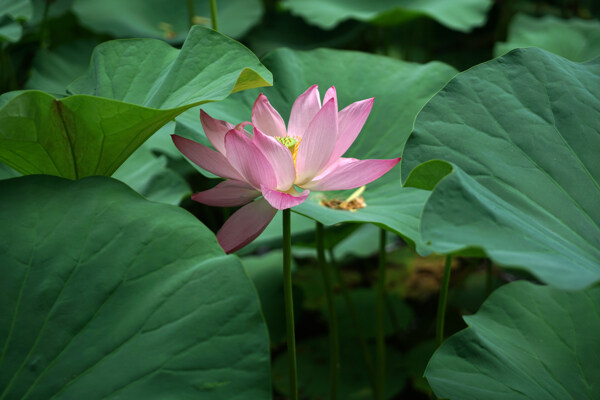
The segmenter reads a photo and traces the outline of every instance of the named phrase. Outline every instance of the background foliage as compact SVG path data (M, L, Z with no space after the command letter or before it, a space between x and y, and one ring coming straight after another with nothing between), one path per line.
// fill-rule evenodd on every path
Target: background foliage
M347 156L362 158L404 157L401 164L362 193L368 207L352 212L323 207L320 200L345 199L351 192L315 193L293 213L294 275L301 399L327 398L327 317L322 279L316 264L314 223L326 224L326 246L332 269L341 336L341 399L372 399L368 354L373 354L376 266L379 228L387 230L386 316L387 376L386 399L583 398L598 397L598 342L600 259L600 4L592 0L351 0L218 0L219 32L213 32L208 0L176 1L0 0L0 400L64 398L131 398L200 397L208 399L285 398L288 389L282 300L281 221L279 214L259 238L236 255L224 256L213 235L235 209L207 207L190 201L189 194L215 186L219 180L185 161L170 141L173 133L208 144L198 118L199 108L235 124L249 119L254 98L262 91L287 120L293 100L310 85L336 86L340 106L375 96L374 110ZM434 339L436 305L445 254L454 254L446 326L448 341L436 350Z

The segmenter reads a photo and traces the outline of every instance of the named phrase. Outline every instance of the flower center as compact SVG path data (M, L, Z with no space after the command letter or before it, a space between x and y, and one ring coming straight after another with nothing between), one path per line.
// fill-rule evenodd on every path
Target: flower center
M293 157L294 163L295 165L296 161L297 152L301 141L301 138L296 136L294 137L289 136L287 137L275 137L276 141L277 140L290 150L291 153Z

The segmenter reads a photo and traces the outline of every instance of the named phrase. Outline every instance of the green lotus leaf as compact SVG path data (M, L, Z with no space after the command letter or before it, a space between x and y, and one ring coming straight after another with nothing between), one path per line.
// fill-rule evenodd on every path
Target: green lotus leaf
M494 50L496 56L502 55L516 48L525 47L538 47L574 61L587 61L600 56L600 20L584 20L576 18L565 20L549 15L539 18L535 18L522 14L517 14L510 24L507 41L497 43Z
M0 357L0 399L100 399L115 398L138 399L190 398L217 399L271 399L269 343L267 332L254 289L238 259L224 254L212 233L191 215L180 208L147 201L123 184L107 177L91 177L76 181L49 176L28 176L0 181L0 223L3 227L0 243Z
M399 1L389 0L285 0L281 3L294 14L302 17L310 23L326 29L331 29L344 20L353 19L384 25L395 25L415 18L424 17L432 18L441 24L455 30L467 32L485 23L487 13L493 2L489 0L455 0L451 2L444 0L403 0Z
M0 42L18 42L22 35L23 31L22 27L19 22L9 20L5 19L4 21L0 21Z
M16 42L20 40L23 30L20 22L25 22L32 18L33 12L33 8L31 0L0 0L0 43L4 41L11 42Z
M375 97L374 106L364 127L345 157L368 158L394 158L402 155L405 142L410 134L417 114L426 102L456 74L456 70L446 64L435 62L422 65L405 62L386 57L356 52L324 49L305 52L282 49L270 54L261 61L277 76L277 85L263 90L271 103L287 122L293 101L311 85L318 84L322 95L328 87L335 85L340 109L355 101ZM420 213L430 191L413 188L402 188L400 182L400 167L396 167L382 178L368 185L363 195L367 206L354 212L331 209L320 204L321 199L335 197L344 199L353 191L320 193L311 193L309 199L292 210L328 225L344 222L370 222L400 234L421 249L418 230ZM258 89L233 95L225 101L201 107L212 116L235 123L250 120L252 106L259 93ZM177 133L207 144L202 132L197 111L191 111L178 118Z
M51 174L74 179L92 175L110 175L150 136L166 123L193 106L223 99L233 92L271 84L272 76L251 52L239 43L209 29L194 26L180 51L163 42L151 39L119 40L105 43L95 48L91 67L86 75L72 83L68 90L75 95L58 99L47 93L36 91L27 91L16 94L6 93L11 98L0 109L0 160L23 174Z
M185 179L175 171L167 166L168 160L165 155L156 156L147 146L142 145L125 161L113 175L113 178L117 179L125 183L148 199L153 201L176 205L180 203L183 198L191 192L189 185Z
M57 97L61 97L67 95L66 89L69 84L84 74L88 70L93 49L99 44L97 41L88 39L78 39L59 46L54 49L41 49L36 55L34 59L30 76L25 85L25 89L45 91Z
M454 171L436 185L423 211L421 226L422 239L429 244L431 250L441 253L451 253L476 248L482 249L497 263L504 266L525 268L544 282L564 288L582 288L600 280L600 164L597 150L600 146L600 60L579 64L535 48L516 50L503 57L475 67L459 75L430 101L417 118L414 131L406 146L403 175L424 161L439 159L450 162Z
M4 163L0 163L0 180L16 177L20 176L22 174L20 174L16 171L5 164Z
M578 292L569 292L521 281L509 284L495 291L486 301L475 315L464 318L469 327L451 337L438 349L429 362L425 375L438 398L469 400L487 399L492 400L565 399L592 399L600 397L600 371L598 365L600 358L600 345L596 336L600 329L600 287Z
M181 43L186 37L189 27L190 18L187 2L182 0L172 2L161 0L130 0L126 1L114 0L75 0L73 10L83 25L97 32L107 33L116 37L151 37ZM236 38L242 37L249 29L260 21L263 13L263 8L261 0L219 0L217 4L219 29L223 34ZM194 23L212 27L210 4L208 0L193 0Z

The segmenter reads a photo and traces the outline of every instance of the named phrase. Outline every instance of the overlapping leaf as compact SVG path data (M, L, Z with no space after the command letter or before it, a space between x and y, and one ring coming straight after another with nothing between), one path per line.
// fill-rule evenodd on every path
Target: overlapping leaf
M192 106L223 99L233 92L271 84L271 75L251 52L240 44L209 29L194 26L180 51L163 42L151 39L114 41L100 45L94 52L92 66L86 75L71 85L69 89L74 95L59 100L44 92L26 91L18 94L6 93L10 98L0 109L0 160L24 174L42 173L72 178L79 178L91 175L111 175L128 156L165 123Z
M465 318L469 327L448 339L434 355L427 368L425 375L438 397L454 400L478 400L483 398L491 400L568 399L592 399L600 397L600 344L597 339L597 334L600 330L600 287L578 292L568 292L549 287L538 286L527 282L514 282L495 291L476 314Z
M385 0L284 0L282 4L294 14L301 16L311 23L326 29L330 29L346 19L355 19L385 25L398 24L411 19L421 17L429 17L452 29L467 32L478 26L483 25L488 10L493 3L489 0L457 0L450 2L443 0L405 0L399 1Z
M496 262L503 265L526 268L545 282L565 288L580 288L600 281L600 160L597 153L600 143L600 58L582 65L535 48L514 51L503 57L478 66L456 77L419 113L414 132L406 145L403 174L420 163L434 159L448 160L454 171L437 185L424 209L421 224L422 237L434 252L447 253L481 247Z
M554 53L574 61L587 61L600 56L600 20L584 20L575 18L567 20L557 18L549 15L542 18L535 18L522 14L518 14L513 19L510 26L507 42L496 44L495 49L496 56L502 55L515 48L535 46Z
M272 53L262 61L277 76L277 83L274 87L263 90L265 94L287 122L293 101L312 84L319 84L322 94L330 86L335 85L338 94L340 109L355 101L375 97L373 110L357 139L345 156L363 159L372 158L394 158L402 155L404 145L412 129L416 115L423 106L456 72L451 66L436 62L423 65L404 62L384 57L355 52L328 50L319 50L304 52L282 49ZM402 235L410 241L418 242L419 215L429 192L413 188L402 189L400 183L399 166L382 178L369 185L363 195L368 207L353 212L331 209L319 204L324 195L314 192L307 201L293 210L328 225L344 222L372 222ZM203 108L213 116L235 123L251 119L251 107L259 92L255 90L237 94L223 102L211 104ZM199 141L204 140L193 130L201 130L197 112L179 118L177 131ZM327 195L344 199L348 192Z
M73 81L85 73L89 67L91 55L98 42L93 40L77 40L62 45L52 50L47 49L43 49L38 52L34 58L31 73L29 78L25 85L25 89L40 90L54 95L61 96L67 95L66 88Z
M185 39L189 28L190 16L186 1L171 2L162 0L105 0L101 1L91 0L76 0L73 5L73 11L78 17L82 24L97 32L107 33L117 37L152 37L180 43ZM263 11L262 3L258 0L219 0L217 4L218 8L219 30L226 35L236 38L243 36L249 29L260 21ZM209 1L203 0L193 0L193 23L212 27L211 15Z
M237 258L224 255L212 233L191 215L178 208L147 201L121 183L106 177L91 177L74 182L51 176L29 176L0 181L0 225L7 228L1 231L0 250L0 268L3 278L0 283L0 399L103 399L110 398L153 399L197 397L208 399L271 399L268 336L255 291Z

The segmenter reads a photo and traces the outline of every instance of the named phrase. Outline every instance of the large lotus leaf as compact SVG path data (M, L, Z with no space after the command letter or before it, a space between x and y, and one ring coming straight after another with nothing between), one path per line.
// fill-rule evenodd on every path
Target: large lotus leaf
M526 268L545 282L565 288L579 288L600 281L600 159L597 154L600 143L600 60L579 64L535 48L516 50L503 57L475 67L455 78L424 108L417 119L414 132L406 145L404 174L422 162L433 159L443 159L452 163L454 171L437 185L424 209L421 223L422 239L431 244L431 249L443 254L469 248L482 248L495 261L502 265Z
M191 191L189 185L181 175L167 166L169 157L161 154L157 156L147 141L135 151L115 172L112 177L125 183L148 199L153 201L176 205ZM3 163L0 163L0 180L20 176L21 174ZM168 132L173 133L174 123L163 126L159 132L163 134ZM42 83L43 79L36 82Z
M0 349L0 399L101 399L114 398L137 399L189 398L218 399L271 399L268 336L254 289L237 258L224 255L212 233L191 215L179 208L147 201L121 183L106 177L92 177L76 181L48 176L28 176L0 182L0 223L2 227L0 244Z
M24 174L42 173L70 178L79 178L91 175L111 175L128 156L164 124L192 106L223 99L233 92L271 84L271 75L251 52L239 43L209 29L194 27L180 51L163 42L152 39L122 40L105 43L97 47L92 58L92 66L86 75L72 84L69 90L76 95L58 99L44 92L26 91L14 96L0 108L0 160Z
M20 176L22 174L20 174L16 171L5 164L4 163L0 163L0 180L5 179L16 177Z
M169 204L178 205L185 195L191 192L189 185L183 177L175 171L167 166L168 160L166 156L162 155L157 156L149 149L143 145L134 152L119 168L112 177L125 183L142 195L150 200Z
M493 5L491 0L455 0L450 2L445 0L312 0L284 0L282 5L294 14L302 17L310 23L329 30L344 20L353 19L386 25L395 25L414 18L423 17L429 17L450 28L458 31L467 32L485 23L487 10Z
M584 20L575 18L567 20L557 18L549 15L542 18L535 18L522 14L518 14L513 19L510 26L507 42L497 43L494 51L496 56L502 55L515 48L535 46L554 53L574 61L587 61L600 56L600 20Z
M157 0L104 0L100 1L92 0L75 0L73 10L83 25L97 32L110 34L116 37L152 37L180 43L185 39L189 28L189 13L186 1L182 0L171 1ZM263 11L262 1L258 0L219 0L217 3L219 30L226 35L237 38L243 36L249 29L260 21ZM210 2L206 0L193 0L195 22L212 28Z
M66 43L54 49L43 49L38 52L34 58L31 73L29 78L25 85L26 89L45 91L54 95L62 96L66 95L66 89L69 84L86 72L89 66L92 53L98 42L94 40L86 39L81 39Z
M404 145L411 131L417 114L424 105L457 71L445 64L434 62L423 65L405 62L386 57L356 52L322 49L305 52L282 49L270 54L261 61L277 76L277 84L273 87L262 90L287 122L293 101L312 84L319 84L322 95L329 86L336 85L340 109L355 101L375 97L375 103L369 118L355 142L344 156L363 159L372 158L394 158L402 155ZM363 195L368 207L353 212L330 209L319 204L324 194L313 192L308 200L292 210L328 225L344 222L372 222L403 235L410 241L418 242L419 215L430 191L400 187L399 166L382 178L368 185ZM251 119L251 108L260 91L254 90L233 95L229 99L203 107L210 115L236 123ZM194 130L201 130L197 112L183 114L178 121L177 133L185 133L191 138L200 141L206 140L199 134L194 135ZM344 199L349 192L326 194Z
M167 158L163 155L156 156L152 151L157 147L150 142L159 136L165 137L171 142L170 136L173 132L174 123L167 123L147 141L134 152L127 159L115 172L112 177L124 182L150 200L178 205L184 195L190 192L190 187L181 176L167 166ZM42 50L35 57L31 75L26 84L27 89L43 90L60 96L65 94L67 86L86 72L92 52L97 42L90 40L77 40L63 45L51 50ZM1 164L0 179L14 176L6 168L5 164Z
M469 327L449 338L433 356L425 373L438 398L469 400L487 399L492 400L567 399L595 399L600 397L600 343L597 336L600 331L600 287L578 292L569 292L525 282L514 282L495 291L476 314L465 318Z

